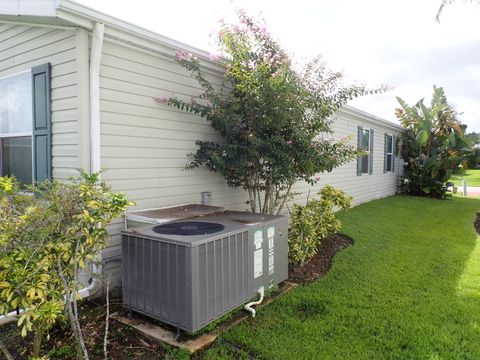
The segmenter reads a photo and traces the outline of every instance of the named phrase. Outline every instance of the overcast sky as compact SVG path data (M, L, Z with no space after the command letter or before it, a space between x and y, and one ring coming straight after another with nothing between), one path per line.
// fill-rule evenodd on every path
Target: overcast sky
M434 19L441 0L321 0L317 1L307 0L282 1L278 0L221 0L201 1L197 0L167 1L138 0L132 1L103 0L76 0L83 4L169 37L211 52L215 51L210 35L218 29L218 19L234 20L234 7L244 8L253 17L264 19L272 35L300 62L321 53L332 69L344 71L350 79L374 87L384 84L394 88L384 94L365 97L353 101L350 105L396 123L393 110L398 106L395 97L399 96L411 104L422 98L430 100L433 84L444 87L449 101L462 114L460 118L470 131L480 131L480 6L459 1L454 5L445 8L439 24Z

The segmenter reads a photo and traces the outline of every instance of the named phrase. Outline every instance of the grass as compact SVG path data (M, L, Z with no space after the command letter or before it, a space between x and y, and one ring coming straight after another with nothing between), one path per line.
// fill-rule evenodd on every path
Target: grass
M480 359L480 239L473 226L476 211L480 209L480 199L456 198L444 201L402 196L397 196L371 202L352 209L342 216L343 232L354 238L355 244L336 255L332 270L323 278L309 285L299 287L260 311L255 319L250 319L222 335L216 345L201 356L205 359L239 359L252 357L259 359Z
M471 170L467 170L463 176L459 175L452 176L451 181L453 181L457 187L461 186L461 182L462 178L467 182L467 186L471 186L475 187L480 186L480 169L475 169Z

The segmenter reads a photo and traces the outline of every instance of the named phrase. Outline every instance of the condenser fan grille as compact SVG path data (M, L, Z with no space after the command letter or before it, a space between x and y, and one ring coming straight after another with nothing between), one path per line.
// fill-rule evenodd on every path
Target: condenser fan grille
M172 235L201 235L210 234L214 233L219 232L225 229L224 225L218 223L208 222L200 222L187 221L183 222L176 222L154 226L153 231L159 234Z

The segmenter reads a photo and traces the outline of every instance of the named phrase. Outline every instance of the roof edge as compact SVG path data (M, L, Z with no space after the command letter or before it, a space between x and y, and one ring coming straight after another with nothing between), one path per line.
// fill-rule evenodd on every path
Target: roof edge
M6 15L19 16L35 16L56 17L56 10L59 6L60 0L2 0L0 3L0 14Z
M385 119L379 117L365 111L356 108L349 105L343 105L337 112L342 112L353 116L358 117L365 121L377 124L391 128L401 131L405 131L405 129L400 125Z

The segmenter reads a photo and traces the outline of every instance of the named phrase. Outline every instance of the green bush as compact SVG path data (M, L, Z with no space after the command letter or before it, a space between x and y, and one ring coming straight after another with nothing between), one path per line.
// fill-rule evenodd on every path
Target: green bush
M132 205L122 193L111 192L107 185L100 181L99 174L89 175L83 172L80 177L69 182L49 181L28 186L26 191L21 191L18 181L9 177L0 177L0 314L5 314L17 308L25 309L18 321L22 336L26 336L28 332L34 332L33 357L38 359L43 338L57 321L67 318L71 321L72 330L84 353L86 352L78 319L77 298L81 285L78 279L79 271L85 268L88 263L96 261L97 253L106 246L109 237L107 226L114 218L121 216L128 206Z
M343 211L349 208L351 204L351 197L347 196L344 192L327 185L318 192L319 197L314 199L309 200L305 206L294 204L291 214L291 223L289 233L289 261L294 264L299 264L303 266L305 262L316 254L320 245L325 238L337 232L341 229L341 222L336 217L335 210Z
M446 184L454 171L458 171L464 155L470 151L470 145L464 136L462 126L457 118L457 114L453 107L448 104L443 88L434 86L434 91L430 107L425 106L423 99L413 106L398 98L401 108L396 109L396 116L406 131L402 133L401 142L401 155L405 164L403 189L407 194L439 198L444 198L447 190Z

